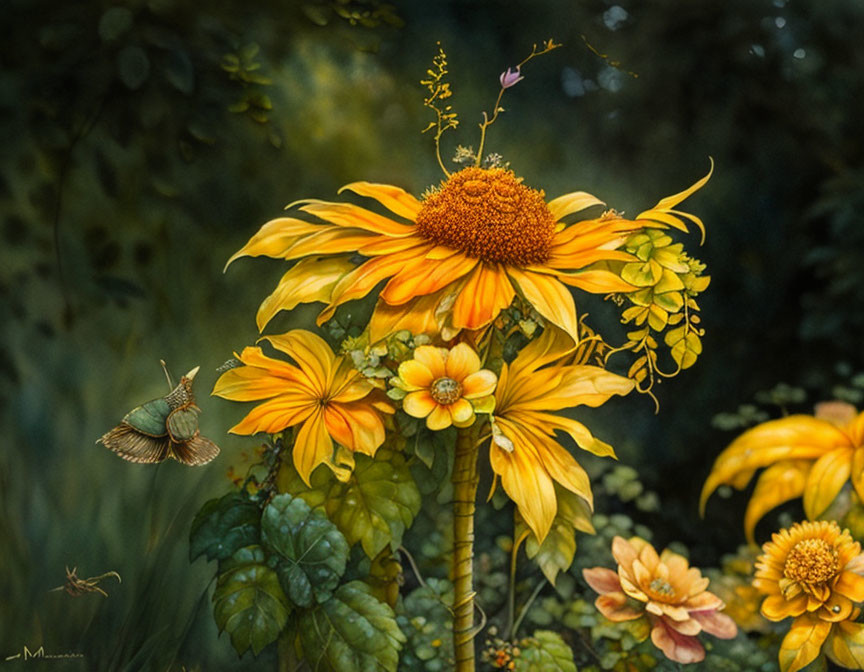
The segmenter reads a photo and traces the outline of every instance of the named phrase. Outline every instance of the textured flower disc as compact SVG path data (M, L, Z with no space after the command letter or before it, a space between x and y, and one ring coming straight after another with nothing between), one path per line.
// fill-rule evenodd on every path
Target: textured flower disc
M800 583L815 584L825 583L834 577L838 571L838 552L822 539L807 539L797 543L792 549L786 559L784 567L784 576Z
M510 171L502 169L484 169L470 166L454 174L438 189L426 198L417 216L417 230L421 236L438 244L461 250L466 254L487 261L521 266L544 263L549 257L549 250L555 234L555 218L544 200L544 192L527 187Z

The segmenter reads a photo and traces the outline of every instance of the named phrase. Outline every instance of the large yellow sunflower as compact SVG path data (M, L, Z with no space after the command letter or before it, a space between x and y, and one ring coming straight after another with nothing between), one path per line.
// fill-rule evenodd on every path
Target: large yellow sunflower
M598 407L614 395L627 395L634 387L634 381L596 366L551 364L568 351L569 336L549 326L541 336L526 346L510 364L504 364L495 393L496 404L492 420L491 466L509 497L515 502L523 518L542 544L552 524L558 508L554 482L583 498L593 509L593 498L588 475L570 453L555 440L555 431L561 431L571 436L580 448L601 456L615 456L611 446L595 438L583 423L550 412L583 405Z
M759 468L768 467L759 478L745 514L745 531L752 544L755 525L768 511L789 500L803 496L804 509L808 518L814 519L825 511L846 483L850 480L858 495L864 500L864 413L859 413L850 405L839 401L818 405L816 416L794 415L763 423L743 433L719 455L703 487L700 506L703 513L708 498L721 485L727 484L740 489L745 488Z
M301 302L322 301L328 304L319 316L319 325L331 317L338 305L364 296L386 279L369 327L374 341L403 328L416 333L441 333L447 341L462 329L476 330L488 326L518 293L543 316L576 339L579 332L574 301L568 286L595 293L628 292L635 289L616 274L598 266L598 262L637 260L619 249L629 234L640 229L673 227L687 231L686 218L705 231L698 217L675 210L675 206L706 183L711 172L682 193L666 198L631 221L610 210L599 217L568 224L571 216L604 203L586 192L573 192L546 202L544 192L528 187L508 169L471 167L456 172L420 200L396 186L357 181L342 188L373 199L400 219L392 219L353 204L311 200L297 201L300 210L321 220L312 222L288 216L267 222L227 263L244 256L262 256L301 261L288 271L258 312L260 330L279 310L292 308ZM364 259L357 266L351 261L356 254Z
M385 401L378 398L376 389L360 375L351 362L343 357L336 357L323 339L308 331L294 330L281 335L264 337L273 347L291 357L298 366L265 356L259 347L247 347L237 357L243 365L226 371L216 382L212 394L234 401L264 401L253 408L230 432L247 436L261 432L274 434L299 425L293 447L293 461L298 472L308 486L311 473L319 464L326 463L341 477L353 464L353 451L373 456L385 439L385 429L380 412L392 413L394 409ZM334 460L338 445L348 450L340 453L338 462Z

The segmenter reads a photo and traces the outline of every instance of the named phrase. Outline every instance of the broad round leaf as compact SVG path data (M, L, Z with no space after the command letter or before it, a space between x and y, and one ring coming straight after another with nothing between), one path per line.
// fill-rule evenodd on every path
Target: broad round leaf
M265 509L262 518L262 537L266 545L281 556L282 560L277 569L282 584L291 601L299 607L311 607L313 603L327 600L339 584L339 580L344 573L350 549L343 535L319 508L314 510L302 499L286 494L275 496Z
M229 633L233 647L241 655L251 647L255 656L266 646L276 640L287 622L291 607L283 591L276 573L264 564L246 564L239 558L232 568L220 575L213 596L215 621L220 630ZM250 558L257 557L257 553L246 553L243 557ZM239 554L247 550L240 549Z
M340 587L331 599L313 609L304 611L299 620L299 635L305 658L313 670L326 670L334 672L396 672L400 648L406 639L398 627L393 610L372 595L369 587L358 581L353 581Z
M557 632L542 630L537 630L532 637L520 642L521 654L515 658L514 672L577 672L577 668L574 662L572 651Z
M209 560L221 560L229 557L239 548L259 542L259 521L261 513L258 505L240 493L231 493L218 499L214 499L205 503L195 516L190 530L190 561L205 553Z

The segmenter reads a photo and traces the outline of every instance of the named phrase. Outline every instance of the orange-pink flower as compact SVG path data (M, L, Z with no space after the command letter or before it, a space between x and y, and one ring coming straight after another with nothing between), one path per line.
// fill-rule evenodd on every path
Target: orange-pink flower
M731 639L738 633L733 619L719 612L725 605L719 597L708 591L709 579L702 576L698 569L689 567L688 559L667 549L659 555L650 543L638 537L627 540L615 536L612 547L613 555L618 564L617 572L601 567L583 570L583 576L590 587L600 594L594 605L607 619L617 622L647 618L650 624L652 642L671 660L681 663L695 663L704 660L705 650L697 637L702 631L723 639Z

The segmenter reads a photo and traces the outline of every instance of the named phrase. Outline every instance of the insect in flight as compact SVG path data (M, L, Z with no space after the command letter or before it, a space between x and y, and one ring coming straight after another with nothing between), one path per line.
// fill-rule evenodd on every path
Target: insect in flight
M200 367L196 367L180 378L179 385L174 386L164 361L161 362L171 391L165 397L152 400L132 409L117 426L102 436L98 441L127 461L139 463L159 463L170 457L190 466L204 465L214 459L221 451L216 444L200 435L198 420L199 409L195 404L192 383Z

